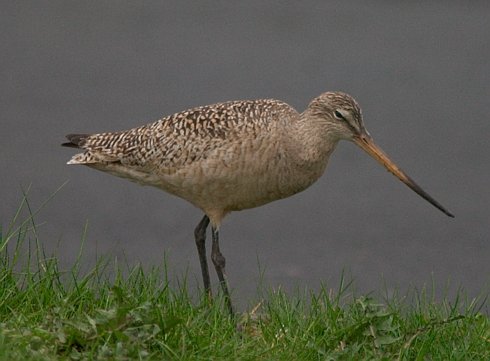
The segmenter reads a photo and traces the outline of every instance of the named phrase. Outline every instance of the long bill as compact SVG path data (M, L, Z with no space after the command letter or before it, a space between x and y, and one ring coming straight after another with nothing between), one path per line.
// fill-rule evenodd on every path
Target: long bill
M389 158L374 142L372 138L367 133L356 137L353 139L355 143L385 167L389 171L415 192L430 203L451 218L455 216L427 193L418 185L392 161Z

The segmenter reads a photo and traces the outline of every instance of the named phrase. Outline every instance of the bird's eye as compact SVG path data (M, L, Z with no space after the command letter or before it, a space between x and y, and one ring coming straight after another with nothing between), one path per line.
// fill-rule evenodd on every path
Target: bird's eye
M338 119L342 120L346 119L344 117L339 111L335 110L334 112L334 116Z

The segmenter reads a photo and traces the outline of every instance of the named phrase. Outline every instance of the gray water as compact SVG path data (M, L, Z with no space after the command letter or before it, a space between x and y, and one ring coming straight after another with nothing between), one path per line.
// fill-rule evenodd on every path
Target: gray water
M186 202L155 189L142 187L87 168L64 165L74 152L59 146L67 133L110 131L131 128L190 107L227 100L271 97L285 100L301 111L310 99L327 90L342 90L354 95L361 105L367 127L380 146L433 196L457 216L451 220L417 196L354 145L343 142L335 152L324 176L305 193L255 209L229 215L221 228L222 251L227 258L227 269L235 298L244 306L255 299L257 286L318 289L322 283L336 288L343 270L352 276L359 291L420 287L433 281L441 291L449 280L451 290L461 286L473 297L488 288L490 280L490 170L489 166L490 102L490 3L485 1L462 2L314 1L285 5L281 2L246 1L238 5L218 1L190 2L173 1L113 2L2 2L0 16L0 144L1 224L6 228L22 198L22 189L30 186L29 201L35 209L65 181L69 181L36 217L38 235L48 254L55 251L67 267L77 258L86 223L83 263L93 265L98 254L147 266L160 265L165 251L171 278L187 273L191 288L202 282L192 232L202 214Z

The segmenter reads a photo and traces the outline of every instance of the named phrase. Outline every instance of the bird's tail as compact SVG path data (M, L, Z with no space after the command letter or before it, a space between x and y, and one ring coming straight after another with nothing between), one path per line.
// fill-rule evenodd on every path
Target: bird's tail
M89 134L69 134L65 137L70 141L61 144L62 146L76 148L82 148L85 141Z
M91 135L89 134L69 134L65 137L70 141L61 144L62 146L74 148L83 149L84 144L86 143L86 139ZM66 164L83 164L96 163L94 158L90 152L86 151L83 153L79 153L74 155Z

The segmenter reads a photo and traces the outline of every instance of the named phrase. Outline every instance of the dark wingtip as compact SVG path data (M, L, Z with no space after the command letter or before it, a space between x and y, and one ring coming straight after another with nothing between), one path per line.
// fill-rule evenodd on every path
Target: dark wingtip
M85 139L90 135L88 134L69 134L65 137L70 141L68 142L62 143L61 145L66 147L79 148L85 143Z

